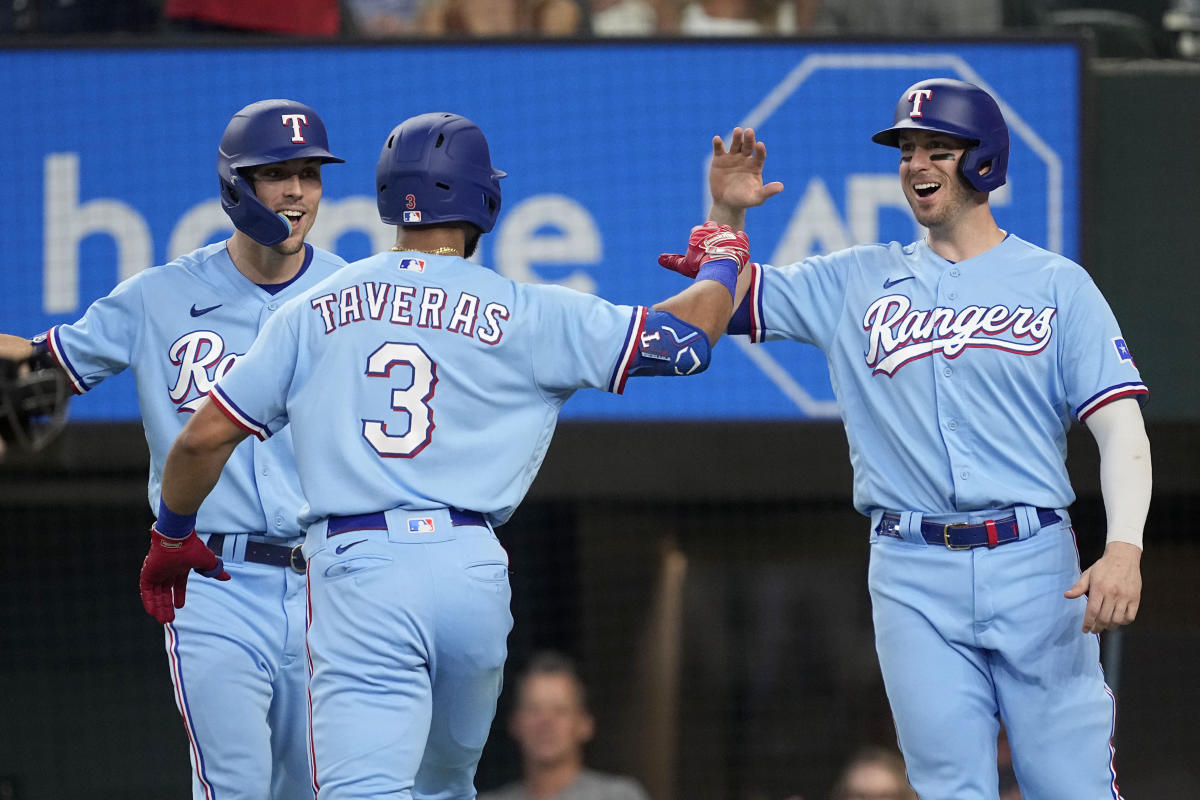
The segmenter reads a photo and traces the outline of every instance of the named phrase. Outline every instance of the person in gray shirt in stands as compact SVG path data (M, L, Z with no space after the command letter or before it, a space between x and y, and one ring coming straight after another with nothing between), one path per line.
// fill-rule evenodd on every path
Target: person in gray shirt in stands
M573 661L561 653L546 651L534 656L518 678L516 704L509 720L509 732L521 750L523 778L493 792L481 793L478 800L649 800L646 790L633 778L598 772L584 767L583 747L593 736L594 720L587 707L586 690Z

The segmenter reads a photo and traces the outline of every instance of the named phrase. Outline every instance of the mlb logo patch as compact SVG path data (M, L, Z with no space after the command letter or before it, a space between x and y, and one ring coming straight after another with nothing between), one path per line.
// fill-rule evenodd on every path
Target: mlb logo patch
M435 529L434 520L431 518L409 518L408 523L409 533L433 533Z
M404 211L402 217L403 223L420 223L422 220L422 212L418 210L414 210L410 211Z
M1132 355L1124 339L1122 338L1113 338L1112 342L1121 361L1133 362Z
M405 258L400 261L399 265L399 269L417 272L423 272L426 265L423 260L415 258Z

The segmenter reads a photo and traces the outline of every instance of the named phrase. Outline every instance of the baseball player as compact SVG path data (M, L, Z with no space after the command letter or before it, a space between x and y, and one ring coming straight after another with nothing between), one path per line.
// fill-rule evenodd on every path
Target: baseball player
M694 229L684 261L698 269L700 281L653 308L621 306L561 287L517 283L467 260L500 213L502 172L493 167L486 139L474 122L452 113L432 113L409 118L390 132L377 165L377 200L382 220L398 226L396 247L351 265L290 303L270 321L250 351L223 377L174 444L165 469L150 596L160 607L183 604L172 583L193 568L209 574L219 566L192 532L195 511L216 481L226 457L247 435L270 442L288 422L306 503L301 512L309 577L309 645L314 787L320 800L391 797L447 800L475 798L473 778L494 715L511 623L507 556L493 532L518 507L541 463L562 406L576 390L588 387L621 394L630 375L688 375L701 372L732 311L737 275L749 257L745 235L712 224Z
M171 443L214 384L241 357L282 304L345 266L340 258L304 243L322 198L321 166L342 160L329 152L325 125L313 109L293 100L273 99L250 104L232 116L218 149L218 173L222 205L236 227L232 237L135 275L92 304L76 324L56 326L32 343L8 337L5 352L16 357L47 351L64 370L77 394L87 392L107 377L132 368L151 459L148 496L152 509L158 509L162 469ZM151 611L165 626L165 640L176 701L187 729L195 800L256 800L312 797L307 751L307 666L304 652L305 580L296 516L302 502L290 437L286 431L271 440L240 445L197 517L196 527L225 565L212 574L230 582L193 581L186 609L161 608Z
M1133 622L1139 602L1142 531L1151 493L1150 456L1139 405L1148 395L1112 312L1083 268L997 227L987 195L1005 182L1009 150L1007 126L994 98L973 84L936 78L917 83L901 95L893 124L872 139L899 150L899 179L913 213L929 233L917 242L863 245L781 267L753 265L744 275L751 288L728 329L755 340L787 339L814 344L825 352L851 452L855 508L871 518L869 582L878 657L912 786L924 800L997 800L997 717L1007 724L1015 770L1025 797L1035 800L1118 798L1112 743L1114 703L1099 666L1099 632ZM1108 527L1105 554L1081 575L1068 509L1075 498L1065 467L1066 433L1073 417L1085 423L1098 442ZM784 187L761 182L765 149L750 130L734 129L728 152L717 137L711 170L712 220L741 227L746 208L760 204ZM663 258L663 265L680 270L677 259Z

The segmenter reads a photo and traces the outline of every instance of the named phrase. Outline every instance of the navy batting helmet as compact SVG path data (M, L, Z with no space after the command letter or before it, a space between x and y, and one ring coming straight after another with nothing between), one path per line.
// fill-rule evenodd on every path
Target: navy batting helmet
M311 107L292 100L271 99L252 103L235 114L227 126L221 140L218 153L218 171L222 206L237 228L261 244L269 246L283 242L291 233L291 225L285 218L266 207L256 196L252 185L239 171L246 168L301 158L320 158L323 163L345 163L329 152L327 135L323 121Z
M377 166L377 203L382 222L395 225L410 226L462 221L477 225L485 234L493 228L501 206L500 180L506 173L492 166L487 142L481 130L470 120L456 114L437 112L412 117L395 127L384 144Z
M952 79L939 78L921 81L905 90L896 108L893 126L875 134L871 139L880 144L897 147L899 134L907 130L923 130L943 133L966 140L971 143L960 164L960 173L972 187L981 192L989 192L1005 184L1009 150L1008 129L997 103L986 91L972 84ZM985 175L978 172L985 166L991 167Z

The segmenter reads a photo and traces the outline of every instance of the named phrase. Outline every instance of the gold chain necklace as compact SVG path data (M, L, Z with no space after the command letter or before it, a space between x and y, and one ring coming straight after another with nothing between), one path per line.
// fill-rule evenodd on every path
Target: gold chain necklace
M447 246L438 247L432 250L424 250L417 248L413 248L393 246L390 251L397 252L402 252L409 251L422 252L435 255L453 255L461 257L461 253L458 248Z

